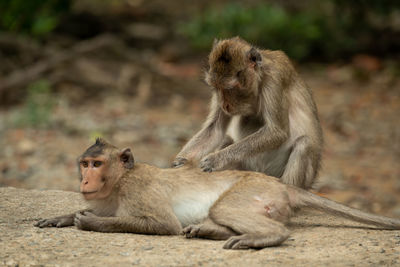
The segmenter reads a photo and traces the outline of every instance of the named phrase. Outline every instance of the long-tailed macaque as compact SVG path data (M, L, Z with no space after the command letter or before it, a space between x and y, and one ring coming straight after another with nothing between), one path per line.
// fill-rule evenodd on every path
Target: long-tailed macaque
M310 188L316 177L320 167L321 152L323 144L322 132L311 90L306 85L295 70L287 56L281 51L260 50L252 46L240 38L236 37L231 39L215 41L209 57L209 69L206 73L205 81L213 90L209 115L201 130L193 137L189 141L178 154L172 165L176 167L183 165L187 161L200 161L200 168L204 171L213 171L227 169L236 169L258 171L281 179L283 183L294 185L303 188Z
M98 138L95 144L88 148L78 160L81 181L80 190L84 198L89 202L91 209L77 213L39 221L35 225L39 227L60 227L76 225L79 229L103 232L127 232L143 234L174 235L181 233L188 238L196 237L226 241L224 248L235 249L260 248L279 245L289 237L289 231L284 225L289 219L294 207L307 206L357 221L378 226L384 229L400 229L400 220L371 214L354 209L321 197L294 186L281 183L278 179L256 172L229 170L219 172L205 173L187 163L183 168L162 169L144 164L135 164L131 149L119 149Z

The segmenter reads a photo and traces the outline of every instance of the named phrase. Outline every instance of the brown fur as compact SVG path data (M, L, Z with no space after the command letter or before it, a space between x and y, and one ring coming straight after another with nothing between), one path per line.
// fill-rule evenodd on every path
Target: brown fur
M310 90L300 78L287 56L281 51L260 50L252 46L240 38L234 38L215 42L209 57L209 69L206 73L206 82L214 89L212 97L209 115L201 130L188 142L178 154L173 164L175 167L183 165L187 161L200 161L200 168L204 171L213 171L227 169L236 169L257 171L280 178L284 183L310 189L320 168L321 153L323 144L322 133L315 104ZM235 140L228 146L224 145L228 133Z
M81 183L94 183L91 188L97 188L96 192L108 192L108 195L99 194L91 197L84 196L91 208L77 213L39 221L35 225L39 227L62 227L76 225L79 229L103 232L127 232L143 234L174 235L181 233L188 238L194 237L221 240L227 240L223 248L236 249L259 248L278 245L285 241L289 235L289 231L284 225L289 219L295 207L308 206L364 223L376 225L386 229L400 229L400 220L369 214L334 202L293 186L280 183L278 179L261 173L244 171L227 170L219 172L205 173L188 163L181 168L163 169L144 164L127 165L127 149L121 150L108 144L103 150L96 149L97 155L94 160L102 160L102 171L107 173L104 184L95 177L102 177L101 172L86 178L83 168L93 168L91 162L86 167L80 166L82 177ZM87 150L80 158L80 162L94 158ZM86 187L81 187L84 194Z

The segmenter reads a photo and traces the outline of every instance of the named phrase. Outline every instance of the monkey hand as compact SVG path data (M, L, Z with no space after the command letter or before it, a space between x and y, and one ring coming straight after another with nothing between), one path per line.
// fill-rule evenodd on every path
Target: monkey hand
M205 172L209 172L221 170L225 165L223 164L223 160L220 160L220 158L217 153L211 153L203 158L200 162L200 163L199 167Z
M181 157L177 157L173 162L171 166L171 167L175 168L180 167L187 163L188 160L185 158Z
M69 216L60 216L62 217L57 217L48 219L44 219L39 221L34 224L34 226L41 228L48 227L63 227L72 226L73 224L73 217Z
M93 226L97 220L98 217L94 214L92 212L86 211L75 213L74 224L78 229L85 230L96 230L92 228L94 227Z

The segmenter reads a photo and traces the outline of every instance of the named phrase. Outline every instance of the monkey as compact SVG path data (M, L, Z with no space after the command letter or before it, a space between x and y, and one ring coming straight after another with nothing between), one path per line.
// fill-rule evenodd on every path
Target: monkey
M201 130L191 138L177 155L171 167L178 167L184 165L188 161L199 161L199 165L202 170L207 172L230 169L248 170L262 172L268 175L280 178L284 183L307 189L312 186L320 169L323 138L316 105L313 99L312 91L303 81L284 52L258 49L238 37L215 41L208 58L209 69L205 73L205 81L212 89L212 95L209 114Z
M102 232L125 232L141 234L168 235L182 234L187 238L203 238L217 240L226 240L223 249L256 249L280 245L288 238L290 231L285 225L292 215L293 209L306 206L339 216L386 229L400 229L400 220L371 214L346 206L314 194L298 187L282 183L279 179L257 172L234 170L206 173L189 162L180 168L171 168L163 169L142 163L135 163L131 148L119 149L103 139L97 139L78 159L80 178L80 192L89 204L89 209L72 214L38 221L34 225L38 227L63 227L75 225L78 229Z

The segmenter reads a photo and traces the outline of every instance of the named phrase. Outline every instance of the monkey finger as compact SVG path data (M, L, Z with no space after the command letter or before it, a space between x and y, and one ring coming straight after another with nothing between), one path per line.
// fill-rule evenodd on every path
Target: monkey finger
M200 229L201 228L195 225L191 225L186 227L182 230L181 234L182 233L187 238L191 238L196 237Z
M177 157L179 158L176 158L173 162L171 166L174 168L180 167L187 163L187 159L185 158Z
M43 220L41 220L36 222L33 224L33 226L38 227Z
M226 242L223 247L225 249L244 249L241 244L240 244L242 240L241 241L241 236L234 236L230 238L226 241Z
M246 244L242 241L244 240L240 240L240 241L235 243L235 244L230 248L235 250L244 249L249 249L250 247Z
M211 172L215 170L213 166L214 164L213 165L213 161L209 156L207 157L202 159L199 165L199 167L203 170L201 171L207 172Z
M84 216L92 217L96 217L98 216L93 213L89 211L83 211L81 214Z
M70 226L71 224L71 220L69 219L61 219L56 225L56 227L60 228L63 227Z
M212 172L213 170L213 168L212 167L205 164L200 164L200 167L203 172Z
M178 168L184 166L184 164L182 163L173 162L171 165L172 168Z
M76 217L74 219L74 224L78 229L82 229L81 221Z
M54 220L53 220L46 219L42 220L36 223L35 226L39 227L40 228L49 227L53 227L55 224Z

